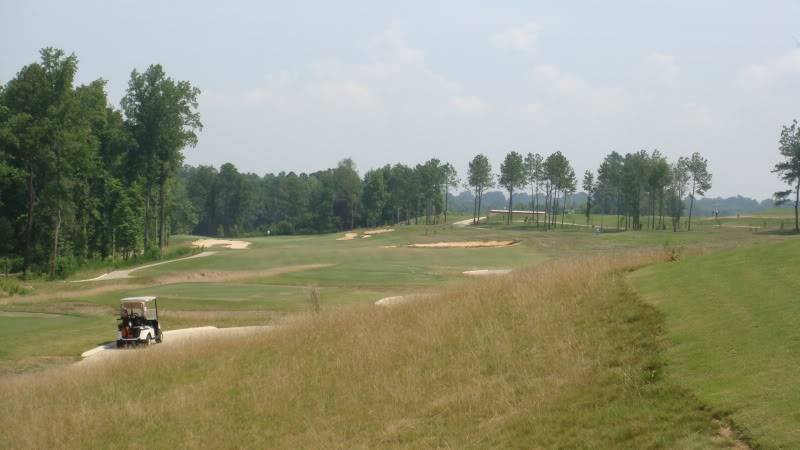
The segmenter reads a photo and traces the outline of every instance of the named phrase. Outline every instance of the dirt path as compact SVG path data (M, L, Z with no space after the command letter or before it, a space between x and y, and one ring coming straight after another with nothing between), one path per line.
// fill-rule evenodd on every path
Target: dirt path
M112 280L117 279L132 278L131 273L140 270L174 262L210 256L217 252L212 251L205 251L198 254L183 258L159 262L145 265L129 269L112 271L91 279L78 280L70 281L73 283L99 281Z
M200 338L242 335L255 332L271 330L274 326L254 326L223 328L219 328L212 326L199 327L173 330L168 330L164 332L164 338L162 344L155 344L155 346L165 346L170 347L174 346L185 345L195 339ZM82 359L75 364L87 364L108 361L114 358L119 358L123 357L130 352L136 350L128 349L117 349L115 342L113 342L93 348L82 353Z
M466 220L456 221L458 222L453 222L452 225L456 227L465 227L471 225L473 221L473 219L464 219ZM486 219L486 215L478 218L478 221Z

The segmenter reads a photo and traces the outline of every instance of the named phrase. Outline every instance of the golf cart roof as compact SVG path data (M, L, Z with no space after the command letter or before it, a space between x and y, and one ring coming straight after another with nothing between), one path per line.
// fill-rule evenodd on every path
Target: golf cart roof
M146 302L144 303L150 302L155 300L157 298L154 296L143 296L139 297L130 297L124 298L120 300L121 303L140 302Z

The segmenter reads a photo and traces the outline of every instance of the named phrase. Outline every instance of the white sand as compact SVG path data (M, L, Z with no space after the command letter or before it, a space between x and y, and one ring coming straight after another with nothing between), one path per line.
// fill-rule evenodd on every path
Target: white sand
M393 228L387 228L383 229L377 229L364 231L363 234L368 236L382 234L395 231Z
M414 244L409 244L408 247L413 248L488 248L512 246L520 242L518 241L465 241L445 242Z
M191 342L195 338L205 337L228 336L239 335L272 329L272 326L251 326L241 327L219 328L212 326L199 327L164 331L164 338L163 342L153 346L165 346L184 345ZM114 357L124 357L128 351L133 351L130 349L117 349L115 341L107 344L93 348L82 353L82 360L77 364L90 363L94 363L104 361Z
M251 243L247 241L206 238L207 239L201 239L195 240L192 244L193 247L198 247L209 248L215 246L220 246L231 249L247 249Z
M358 233L345 233L345 236L338 238L335 240L342 241L351 240L355 239L358 235Z
M410 295L385 297L375 302L375 305L382 306L392 306L409 302L417 300L425 296L425 294L408 294Z
M461 272L465 275L472 276L479 276L500 275L504 275L509 273L512 271L509 269L483 269L479 270L474 270Z

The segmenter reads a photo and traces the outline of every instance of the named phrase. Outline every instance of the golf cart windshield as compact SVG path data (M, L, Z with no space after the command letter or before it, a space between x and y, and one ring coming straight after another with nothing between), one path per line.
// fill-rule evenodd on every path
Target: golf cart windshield
M121 304L120 312L122 318L128 318L136 316L137 317L144 318L148 320L156 320L156 313L154 309L146 307L144 302L127 302Z

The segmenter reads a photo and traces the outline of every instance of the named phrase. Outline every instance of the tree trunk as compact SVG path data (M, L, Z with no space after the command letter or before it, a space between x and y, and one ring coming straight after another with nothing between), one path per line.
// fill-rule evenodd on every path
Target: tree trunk
M143 243L145 252L149 249L149 237L150 215L150 207L151 187L151 183L149 179L146 183L145 196L144 226L144 239Z
M798 213L800 205L800 180L798 180L796 190L795 213L795 232L800 232L800 216Z
M355 223L354 219L356 207L356 203L355 194L351 200L351 221L350 230L354 229L354 225Z
M507 220L508 220L508 224L511 224L513 220L513 188L510 188L509 191L508 211L508 215Z
M478 191L476 186L474 197L473 200L473 225L477 224L476 220L477 218L477 205L478 199L477 195Z
M591 208L591 196L587 194L586 213L586 225L588 226L590 222Z
M32 231L33 225L33 213L35 197L33 183L33 170L29 162L29 168L27 184L28 193L27 198L27 213L25 233L25 249L23 267L23 279L27 279L27 274L29 270L31 262Z
M165 187L166 181L163 176L159 183L159 204L158 237L159 257L163 257L163 249L165 245L165 233L166 229L165 220Z
M552 205L553 210L551 214L552 229L556 227L558 214L559 214L558 209L560 198L560 192L559 188L554 188L554 199Z
M445 191L444 214L444 223L446 226L447 222L447 217L448 203L449 191L447 188Z
M534 211L534 186L535 185L531 184L531 196L530 207L531 211ZM532 219L532 216L531 217Z
M61 224L61 209L58 205L56 214L54 227L53 250L53 254L51 262L50 275L51 279L55 277L58 256L59 246L59 236Z
M693 180L692 187L692 193L690 202L690 206L688 220L688 224L687 231L691 231L691 221L692 217L694 200L695 196L695 192L696 186L694 181Z
M482 203L482 198L483 188L481 187L479 191L478 200L477 219L479 224L481 211Z

